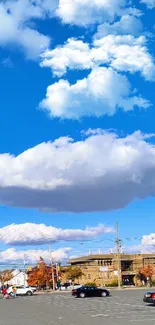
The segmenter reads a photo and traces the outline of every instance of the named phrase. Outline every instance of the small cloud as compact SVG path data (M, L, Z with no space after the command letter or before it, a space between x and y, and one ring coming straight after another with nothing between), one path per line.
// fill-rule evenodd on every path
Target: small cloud
M13 68L14 66L13 62L10 57L5 58L2 62L2 65L6 68Z
M88 128L90 129L81 131L81 135L82 134L86 136L95 135L100 135L105 133L105 130L104 130L100 128L94 129Z
M146 4L149 9L153 9L155 6L155 0L141 0L140 2L144 4Z

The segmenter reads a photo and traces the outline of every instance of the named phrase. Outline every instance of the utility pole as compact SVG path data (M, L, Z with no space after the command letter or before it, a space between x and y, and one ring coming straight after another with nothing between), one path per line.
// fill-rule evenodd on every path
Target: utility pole
M24 253L24 287L26 284L25 285L26 282L26 257Z
M49 246L50 259L50 263L52 271L52 278L53 290L55 290L55 285L54 272L53 261L51 251L51 246Z
M116 243L117 259L117 263L118 279L118 288L121 288L121 266L120 253L120 249L119 251L120 245L119 235L118 228L118 221L116 224Z
M58 263L56 263L56 271L57 281L59 276L58 267Z

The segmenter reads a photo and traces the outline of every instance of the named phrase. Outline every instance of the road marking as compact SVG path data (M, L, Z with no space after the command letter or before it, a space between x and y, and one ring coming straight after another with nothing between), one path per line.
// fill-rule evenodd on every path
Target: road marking
M131 322L146 322L146 319L140 319L138 320L128 320ZM147 323L149 321L155 321L155 317L154 319L147 319Z
M101 316L105 317L108 317L110 315L108 314L94 314L96 315L91 315L91 317L103 317Z

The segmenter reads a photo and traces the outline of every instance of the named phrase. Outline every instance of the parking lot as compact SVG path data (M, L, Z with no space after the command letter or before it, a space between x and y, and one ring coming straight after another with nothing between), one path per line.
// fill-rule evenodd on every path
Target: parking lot
M70 293L59 293L36 295L29 297L19 297L15 299L4 300L0 300L0 325L45 325L50 324L57 325L90 325L94 324L96 325L100 324L109 325L125 325L137 323L150 325L155 324L155 307L151 306L145 305L142 300L144 292L143 290L131 290L117 291L111 291L112 296L107 298L93 298L77 299L72 297Z

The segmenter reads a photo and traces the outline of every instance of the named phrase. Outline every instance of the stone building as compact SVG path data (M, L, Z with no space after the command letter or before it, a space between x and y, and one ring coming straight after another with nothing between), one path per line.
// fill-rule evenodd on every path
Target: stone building
M80 267L83 273L82 279L76 280L81 284L85 284L89 282L93 282L99 285L108 285L112 284L117 283L118 277L118 263L117 254L100 254L96 255L92 255L71 259L69 262L70 265ZM139 269L149 264L155 265L155 254L120 254L119 257L120 261L121 279L123 285L139 285L141 284L137 276L139 273Z

